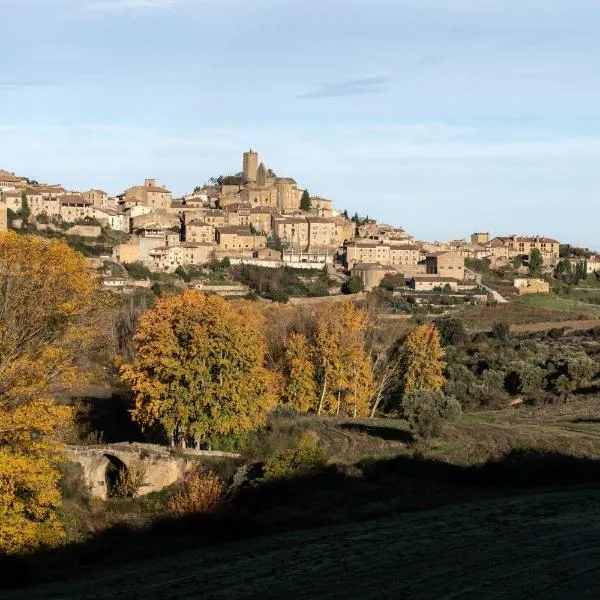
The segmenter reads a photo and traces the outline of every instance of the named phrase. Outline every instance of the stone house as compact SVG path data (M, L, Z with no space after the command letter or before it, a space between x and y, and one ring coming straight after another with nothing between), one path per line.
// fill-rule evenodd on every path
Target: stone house
M408 285L415 291L432 291L438 289L443 289L447 284L455 292L458 288L459 282L454 278L448 277L444 277L437 275L430 274L426 275L418 275L411 278Z
M277 237L290 248L299 249L306 249L309 245L309 224L305 216L284 216L282 217L274 215L272 220L273 226L273 230Z
M495 237L488 243L492 250L496 248L505 249L508 259L518 255L529 255L534 248L538 249L545 260L549 260L559 257L560 242L552 238L537 236L518 236L514 235L510 236Z
M93 203L94 207L104 209L108 208L108 194L102 190L92 189L87 191L82 194L85 199L90 201Z
M417 265L420 261L422 257L420 247L412 244L395 244L389 243L389 263L401 270L404 267Z
M128 243L126 244L120 244L114 247L112 251L113 260L121 264L129 264L139 262L141 258L140 255L140 244Z
M82 219L94 217L94 207L91 201L84 199L83 196L74 194L66 194L61 196L59 201L60 205L60 210L59 217L65 222L74 222Z
M28 183L26 178L17 176L14 173L3 170L0 170L0 192L5 191L18 191L24 189Z
M266 236L256 235L252 233L249 227L239 227L229 226L227 227L220 227L216 228L216 240L219 247L218 251L231 251L235 252L255 250L266 247Z
M214 225L197 220L191 220L185 224L185 233L186 241L195 243L204 242L215 242L216 231Z
M350 241L345 246L345 251L346 255L345 262L349 270L357 263L377 264L386 265L390 265L390 245L379 242L368 240L362 240Z
M169 209L172 201L171 192L164 187L156 186L156 179L146 179L143 186L135 186L128 189L118 196L120 204L127 208L138 205L148 206L157 209Z
M426 255L426 273L430 275L437 275L441 277L463 280L465 276L464 258L460 253L451 251L440 251Z

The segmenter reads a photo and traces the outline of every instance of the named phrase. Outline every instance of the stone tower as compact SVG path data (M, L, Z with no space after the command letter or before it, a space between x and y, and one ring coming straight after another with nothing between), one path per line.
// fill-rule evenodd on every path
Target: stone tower
M249 151L244 153L243 158L243 172L244 184L255 184L257 180L258 162L258 154L250 149Z
M267 172L264 163L261 162L258 168L257 175L257 182L259 187L263 187L266 186L266 182Z

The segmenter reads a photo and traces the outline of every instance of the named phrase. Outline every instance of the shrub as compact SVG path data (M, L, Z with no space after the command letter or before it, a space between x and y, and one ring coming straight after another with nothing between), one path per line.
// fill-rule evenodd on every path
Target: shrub
M465 343L468 338L465 330L464 323L461 319L450 317L443 317L435 320L434 322L440 333L442 343L444 346L453 345L459 345Z
M492 331L493 336L501 341L507 341L510 336L510 326L505 323L498 323L493 326Z
M315 435L312 433L306 433L301 438L296 448L291 448L280 451L267 461L263 468L263 474L265 479L280 479L298 475L304 474L312 470L324 467L327 461L324 451L319 445Z
M360 277L352 276L348 281L343 284L342 289L343 294L354 294L362 292L364 288L363 280Z
M452 396L446 396L443 392L418 391L405 395L401 404L404 416L408 420L411 430L416 437L426 439L441 436L445 422L455 419L461 413L461 407L458 401Z
M132 499L137 497L141 488L147 486L146 475L146 471L142 465L134 463L128 468L121 468L118 474L116 484L112 491L112 496L119 498L130 498Z
M223 497L224 491L224 486L223 482L219 476L212 472L207 471L205 472L192 472L185 478L182 489L171 497L169 501L169 509L171 513L176 516L183 516L191 513L202 512L206 512L212 509L220 503Z
M296 418L299 414L298 408L294 404L288 403L282 403L277 406L272 412L272 416L287 419L291 419Z

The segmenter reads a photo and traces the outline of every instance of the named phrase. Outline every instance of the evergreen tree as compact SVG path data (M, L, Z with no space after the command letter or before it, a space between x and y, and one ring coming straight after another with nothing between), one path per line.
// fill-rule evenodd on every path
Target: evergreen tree
M302 195L300 205L300 209L304 211L310 211L311 209L311 203L310 196L308 190L304 190L303 194Z

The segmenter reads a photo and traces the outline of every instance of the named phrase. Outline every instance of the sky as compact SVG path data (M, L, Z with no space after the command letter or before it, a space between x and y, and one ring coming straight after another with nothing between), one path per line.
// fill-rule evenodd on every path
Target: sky
M241 154L251 147L280 176L294 177L309 193L333 199L336 207L400 226L421 240L459 239L475 231L490 231L491 235L543 234L600 251L600 228L596 225L600 184L600 1L587 0L0 0L3 25L0 52L0 167L48 183L59 182L71 189L103 188L112 195L152 177L180 196L214 176L241 171Z

